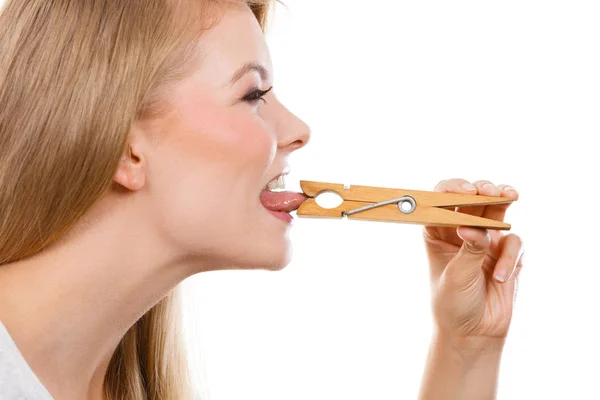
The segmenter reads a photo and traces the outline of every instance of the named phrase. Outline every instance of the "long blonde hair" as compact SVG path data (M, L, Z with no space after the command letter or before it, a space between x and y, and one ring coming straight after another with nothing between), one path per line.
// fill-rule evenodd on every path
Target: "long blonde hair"
M158 116L165 109L164 88L185 74L190 61L197 52L198 34L215 20L216 11L237 3L248 3L263 28L271 5L271 1L199 0L7 0L0 16L0 265L27 257L46 248L70 230L110 188L133 121ZM181 336L180 307L175 290L151 309L126 333L112 357L104 383L106 399L186 400L192 398L187 362Z

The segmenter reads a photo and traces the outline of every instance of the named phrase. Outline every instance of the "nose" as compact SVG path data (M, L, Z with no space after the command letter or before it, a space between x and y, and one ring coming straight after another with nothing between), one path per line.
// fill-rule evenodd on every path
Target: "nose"
M305 146L308 142L311 136L310 127L305 122L290 111L281 103L279 112L280 116L277 129L278 141L278 147L287 151L292 152Z

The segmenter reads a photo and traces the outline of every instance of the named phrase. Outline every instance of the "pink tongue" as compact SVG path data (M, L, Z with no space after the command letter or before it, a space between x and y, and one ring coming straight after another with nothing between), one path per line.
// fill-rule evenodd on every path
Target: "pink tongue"
M260 197L261 202L265 208L273 211L290 212L298 209L298 208L308 197L302 193L290 192L274 192L266 190L262 190Z

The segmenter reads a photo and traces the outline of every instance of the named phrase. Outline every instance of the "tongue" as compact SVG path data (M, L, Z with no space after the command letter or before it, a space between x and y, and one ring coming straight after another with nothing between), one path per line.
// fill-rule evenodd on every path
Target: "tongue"
M260 200L264 207L272 211L289 212L297 210L300 205L307 199L307 196L302 193L290 192L274 192L267 190L263 190L260 196Z

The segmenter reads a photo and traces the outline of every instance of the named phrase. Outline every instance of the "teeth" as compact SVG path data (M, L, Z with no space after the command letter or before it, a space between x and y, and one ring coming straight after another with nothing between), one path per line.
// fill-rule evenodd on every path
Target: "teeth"
M267 189L272 191L285 189L285 180L284 175L282 175L278 178L273 180L267 185Z

